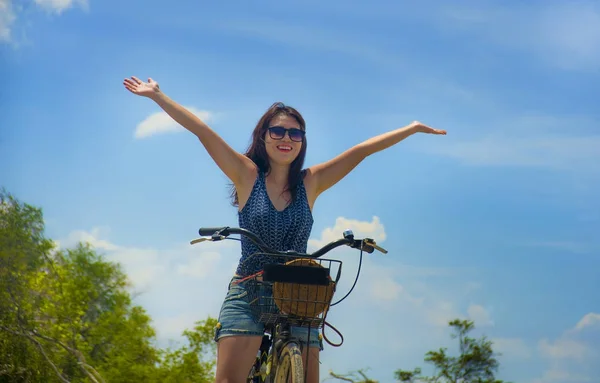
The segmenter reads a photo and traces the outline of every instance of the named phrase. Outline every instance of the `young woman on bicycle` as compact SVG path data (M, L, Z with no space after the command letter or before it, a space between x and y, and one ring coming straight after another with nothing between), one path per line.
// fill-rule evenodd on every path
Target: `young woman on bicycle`
M281 103L274 103L261 117L252 134L252 143L245 154L237 153L214 131L197 117L165 95L154 80L142 81L135 77L123 80L125 88L135 94L147 97L154 101L179 124L197 136L211 157L233 184L232 197L238 208L239 226L258 234L267 245L279 251L292 250L305 253L313 222L312 209L318 196L341 180L366 157L389 147L415 133L446 134L445 130L437 130L418 122L414 122L404 127L376 136L353 147L327 162L313 166L307 169L303 168L307 146L305 121L298 111ZM262 340L263 328L252 320L248 303L242 299L244 291L242 286L230 283L219 317L219 322L215 334L217 350L216 382L245 382ZM242 256L233 281L260 271L264 261L260 256L247 260L248 256L259 250L247 239L242 236ZM310 361L306 373L308 383L319 382L319 351L323 349L316 328L310 335L310 347L304 347L304 353L308 349ZM307 331L299 330L295 335L306 341L308 337Z

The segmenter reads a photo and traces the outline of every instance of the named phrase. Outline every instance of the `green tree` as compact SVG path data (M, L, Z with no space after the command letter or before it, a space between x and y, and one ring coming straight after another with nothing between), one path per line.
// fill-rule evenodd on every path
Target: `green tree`
M422 368L418 367L411 371L407 370L397 370L394 375L397 381L405 383L506 383L494 377L499 367L499 363L493 350L492 343L484 336L478 339L471 338L467 335L474 329L474 322L467 320L456 319L449 322L449 326L455 331L450 336L459 341L459 356L448 356L446 347L435 351L429 351L425 357L424 361L431 364L435 367L434 376L422 376ZM355 383L378 383L370 378L361 370L352 373L343 375L330 372L330 377L343 381Z
M184 331L183 335L186 339L187 343L176 349L167 349L162 351L161 356L161 364L157 381L168 383L211 383L214 379L214 374L216 351L216 346L213 340L213 332L218 320L209 317L208 319L196 322L194 329Z
M195 328L184 332L188 343L176 350L160 350L154 346L155 332L151 325L151 319L142 307L134 305L128 291L127 278L118 264L107 261L87 244L80 244L70 249L57 250L51 240L44 237L44 223L41 209L22 203L2 189L0 193L0 356L0 382L72 382L113 383L138 381L151 382L210 382L213 376L215 347L212 341L212 330L217 322L212 318L198 322Z
M84 376L93 381L88 371L100 382L104 379L110 382L123 382L147 380L152 374L155 364L159 361L157 352L152 345L155 334L154 330L150 325L150 318L141 307L133 305L127 289L126 277L118 264L107 262L87 245L79 244L75 248L57 252L52 258L51 271L41 270L37 272L32 288L39 296L37 316L44 319L39 328L52 338L60 341L63 371L72 378Z
M44 237L44 224L41 209L22 203L2 190L0 198L0 292L1 323L0 330L0 352L7 357L0 370L0 379L11 381L44 381L51 382L90 381L95 383L112 382L148 380L159 361L158 353L151 344L154 334L149 318L141 307L133 306L127 290L126 277L121 271L119 265L107 262L88 246L80 244L72 249L56 251L53 241Z
M44 340L28 331L23 330L35 324L33 298L29 287L32 274L42 266L53 247L53 243L43 236L44 226L41 211L27 204L22 204L15 198L2 189L0 193L0 356L0 382L52 381L54 374L52 360L43 345Z
M499 363L493 350L491 341L484 336L478 339L467 336L474 328L474 322L467 320L456 319L449 322L449 326L453 328L454 332L451 336L459 341L459 356L448 356L446 347L435 351L429 351L426 355L424 361L435 366L435 375L428 377L422 376L422 370L418 367L411 371L403 370L397 370L394 377L401 382L408 383L426 382L431 383L504 383L494 377L499 367Z

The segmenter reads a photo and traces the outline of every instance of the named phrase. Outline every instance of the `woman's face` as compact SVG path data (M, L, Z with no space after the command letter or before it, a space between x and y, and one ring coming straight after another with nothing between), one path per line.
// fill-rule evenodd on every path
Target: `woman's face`
M269 129L265 134L265 147L270 161L280 165L289 165L296 159L299 154L303 144L302 140L303 134L297 134L301 132L287 131L281 129L293 129L302 130L300 125L295 118L283 114L275 116L270 122L269 128L274 128L270 133Z

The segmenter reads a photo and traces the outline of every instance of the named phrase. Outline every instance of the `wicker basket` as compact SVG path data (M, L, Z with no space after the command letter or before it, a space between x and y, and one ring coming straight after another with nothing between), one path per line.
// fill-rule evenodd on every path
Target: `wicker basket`
M275 303L282 314L303 317L313 318L317 317L328 309L335 291L335 282L329 277L330 282L327 286L292 283L276 282L273 283L273 296ZM321 264L311 259L306 259L295 259L285 263L289 266L300 266L323 267Z

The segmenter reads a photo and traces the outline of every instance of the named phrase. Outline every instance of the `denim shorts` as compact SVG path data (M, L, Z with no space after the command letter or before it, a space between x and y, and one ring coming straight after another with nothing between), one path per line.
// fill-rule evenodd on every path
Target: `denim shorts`
M221 308L217 325L215 329L214 340L217 341L221 338L228 336L264 336L264 324L256 322L251 311L249 302L247 298L248 292L243 283L235 283L243 278L237 275L230 280L227 293ZM295 327L291 327L292 336L296 337L305 346L309 338L309 330L310 332L310 343L309 347L317 347L323 351L322 337L317 328Z

